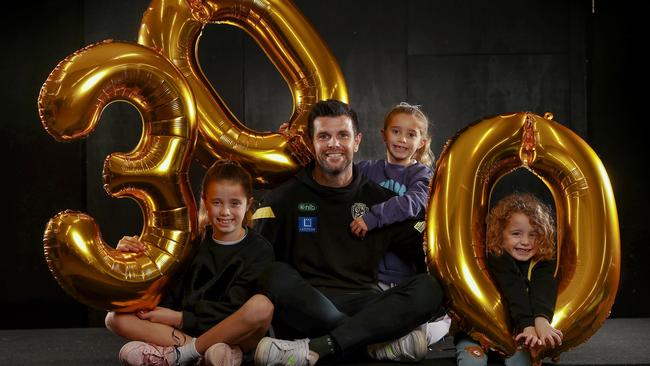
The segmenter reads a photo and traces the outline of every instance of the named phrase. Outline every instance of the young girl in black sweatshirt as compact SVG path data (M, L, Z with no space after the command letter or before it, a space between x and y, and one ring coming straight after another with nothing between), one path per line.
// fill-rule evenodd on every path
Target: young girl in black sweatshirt
M246 226L250 219L252 200L251 175L238 164L230 161L218 161L207 171L203 181L199 225L204 231L198 252L166 297L155 309L144 309L134 313L108 313L106 320L107 327L116 334L132 340L120 350L120 362L130 365L179 365L192 364L201 356L208 365L238 366L242 360L242 352L254 349L261 338L267 333L273 313L273 306L268 298L253 291L257 274L265 265L273 260L273 251L267 240ZM117 249L136 253L145 249L137 236L128 237L121 239Z

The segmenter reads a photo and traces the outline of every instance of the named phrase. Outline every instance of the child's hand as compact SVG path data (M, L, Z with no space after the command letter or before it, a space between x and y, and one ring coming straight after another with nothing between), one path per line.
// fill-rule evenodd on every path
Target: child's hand
M522 332L515 337L515 341L523 340L524 345L530 348L537 346L542 344L542 343L538 336L536 332L535 327L529 326L524 328Z
M350 225L351 230L353 234L359 237L363 238L368 231L368 228L365 222L361 216L352 221Z
M287 122L285 122L281 124L278 129L278 132L285 135L288 134L289 130L289 123Z
M116 249L123 252L132 252L137 253L141 252L145 250L144 244L140 241L138 235L134 236L124 236L118 243Z
M177 328L181 327L182 319L182 312L172 310L168 308L162 307L157 307L153 310L139 310L136 314L140 319L147 320L152 321L150 322L165 324Z
M555 328L550 324L546 318L542 317L535 317L535 329L541 341L543 346L549 346L553 348L562 344L563 335L561 331Z

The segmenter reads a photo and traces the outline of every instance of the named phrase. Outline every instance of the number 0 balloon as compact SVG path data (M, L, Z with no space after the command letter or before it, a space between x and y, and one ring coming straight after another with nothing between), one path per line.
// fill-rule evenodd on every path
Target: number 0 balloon
M196 98L199 122L199 135L197 158L207 167L216 159L225 157L239 161L251 173L258 185L264 185L281 182L292 176L311 159L311 153L301 137L306 133L307 117L312 105L322 99L335 99L347 102L347 88L340 69L331 52L315 30L290 1L274 0L255 1L249 0L154 0L144 16L138 39L139 43L159 50L182 70ZM226 24L238 27L251 36L264 51L286 81L293 97L294 109L289 121L291 126L289 139L277 133L260 133L246 128L232 113L205 77L196 59L198 44L203 27L210 23ZM281 121L275 121L272 125L279 126Z
M620 274L620 245L618 221L613 193L606 171L596 154L581 138L557 122L529 113L517 113L483 120L466 128L450 141L441 155L431 187L427 217L427 258L431 272L437 276L446 290L451 315L476 339L507 354L512 354L516 347L509 327L503 301L486 267L485 256L485 218L492 188L501 177L514 169L522 167L534 172L552 192L557 212L558 238L558 295L552 324L564 333L562 346L533 351L537 363L545 356L553 357L581 343L594 334L608 316L617 291Z

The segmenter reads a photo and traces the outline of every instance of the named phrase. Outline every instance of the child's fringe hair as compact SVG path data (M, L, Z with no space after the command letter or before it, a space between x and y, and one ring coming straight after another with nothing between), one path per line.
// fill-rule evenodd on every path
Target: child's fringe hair
M394 106L386 115L384 119L384 129L386 129L391 119L394 115L402 113L413 116L419 123L420 131L425 141L424 145L415 152L414 159L432 169L435 162L435 156L430 147L431 141L431 137L428 132L429 120L422 110L420 105L412 105L406 102L401 102Z
M554 257L555 247L555 226L550 207L541 202L538 198L531 194L525 193L513 193L503 198L491 209L487 219L487 230L486 239L488 252L499 257L503 252L502 245L503 233L511 216L515 213L522 213L528 217L531 225L538 233L537 240L538 251L533 260L549 260Z
M252 200L252 178L249 172L236 162L229 160L218 160L206 171L201 186L201 197L199 207L198 217L199 231L201 236L205 235L206 228L210 223L205 205L205 200L206 190L209 185L216 182L224 181L241 184L248 200ZM252 202L248 202L249 208L242 222L243 226L250 226L253 206Z

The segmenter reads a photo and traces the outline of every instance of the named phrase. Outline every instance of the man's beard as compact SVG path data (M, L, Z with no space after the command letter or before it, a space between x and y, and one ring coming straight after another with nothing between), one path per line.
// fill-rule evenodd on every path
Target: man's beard
M324 159L317 159L317 162L320 169L326 175L334 177L339 175L345 171L351 164L351 160L346 158L344 163L335 167L332 167L327 164L326 158Z

